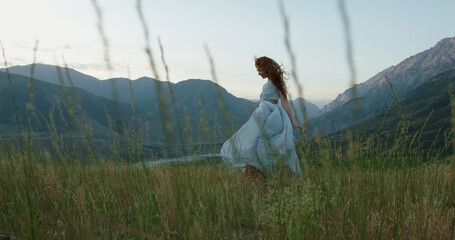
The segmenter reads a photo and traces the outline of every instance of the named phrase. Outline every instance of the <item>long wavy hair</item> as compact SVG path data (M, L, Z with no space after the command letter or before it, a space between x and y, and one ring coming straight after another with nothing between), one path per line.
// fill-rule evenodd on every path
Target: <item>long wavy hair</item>
M277 63L277 62L270 58L265 56L261 56L263 57L255 58L255 65L257 69L263 72L266 76L277 88L280 93L287 99L287 92L285 82L286 77L287 73L283 70L282 66Z

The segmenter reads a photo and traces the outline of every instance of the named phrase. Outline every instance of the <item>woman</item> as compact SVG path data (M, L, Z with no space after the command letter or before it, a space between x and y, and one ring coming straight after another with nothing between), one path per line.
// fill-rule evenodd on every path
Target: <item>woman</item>
M295 150L292 129L303 129L295 124L292 116L292 112L287 99L287 93L284 78L285 73L280 66L272 59L264 56L255 59L255 65L259 76L267 80L262 90L259 107L254 111L248 121L228 140L223 145L221 151L221 156L225 164L235 169L244 167L245 175L260 175L265 176L276 172L281 168L286 168L296 175L301 176L301 172L299 162Z

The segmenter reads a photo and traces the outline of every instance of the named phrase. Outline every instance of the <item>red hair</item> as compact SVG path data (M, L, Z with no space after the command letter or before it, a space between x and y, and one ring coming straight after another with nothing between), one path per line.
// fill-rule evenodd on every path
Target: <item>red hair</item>
M287 95L286 86L284 81L286 73L278 63L272 59L265 56L261 56L263 57L255 58L255 65L257 69L263 72L266 76L274 85L283 96L287 99Z

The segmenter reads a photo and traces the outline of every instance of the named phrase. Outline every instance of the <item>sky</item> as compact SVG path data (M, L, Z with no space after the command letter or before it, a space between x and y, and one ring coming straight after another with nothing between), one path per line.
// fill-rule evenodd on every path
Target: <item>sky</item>
M205 48L208 48L213 59L218 83L235 96L250 99L258 99L264 82L254 67L254 57L265 56L273 58L289 72L293 69L284 41L285 35L283 20L278 2L273 0L143 0L142 11L147 24L152 55L158 67L158 74L161 80L167 80L162 62L158 37L161 41L165 59L170 71L169 80L175 83L189 79L213 79L209 59ZM112 68L108 68L104 58L104 45L97 27L98 19L92 0L0 0L2 8L0 16L0 39L3 44L8 65L24 65L33 63L33 49L37 40L36 62L61 66L65 62L74 69L101 79L116 77L127 77L134 79L144 76L154 77L145 50L146 45L145 34L136 8L137 0L97 0L102 14L102 25L108 41L108 51ZM357 83L364 82L379 72L409 57L432 47L441 39L455 36L455 0L371 0L367 1L345 0L345 6L349 18ZM289 20L291 46L296 57L296 71L299 83L303 88L303 97L310 100L332 100L350 86L351 82L347 60L345 34L338 0L283 0L285 12ZM290 78L287 82L292 99L299 96L294 78ZM4 59L0 58L0 67L4 67Z

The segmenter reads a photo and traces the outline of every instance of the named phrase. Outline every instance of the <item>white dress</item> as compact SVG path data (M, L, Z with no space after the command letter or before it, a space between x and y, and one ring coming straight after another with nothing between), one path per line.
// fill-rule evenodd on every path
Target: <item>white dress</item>
M225 164L234 169L244 169L246 164L254 166L262 172L267 175L275 173L281 168L287 168L297 176L301 176L301 171L299 161L295 151L293 132L292 124L287 113L281 104L277 88L269 80L263 87L260 99L261 101L258 108L256 108L247 122L229 139L223 144L220 155ZM278 100L278 104L274 104L265 100Z

